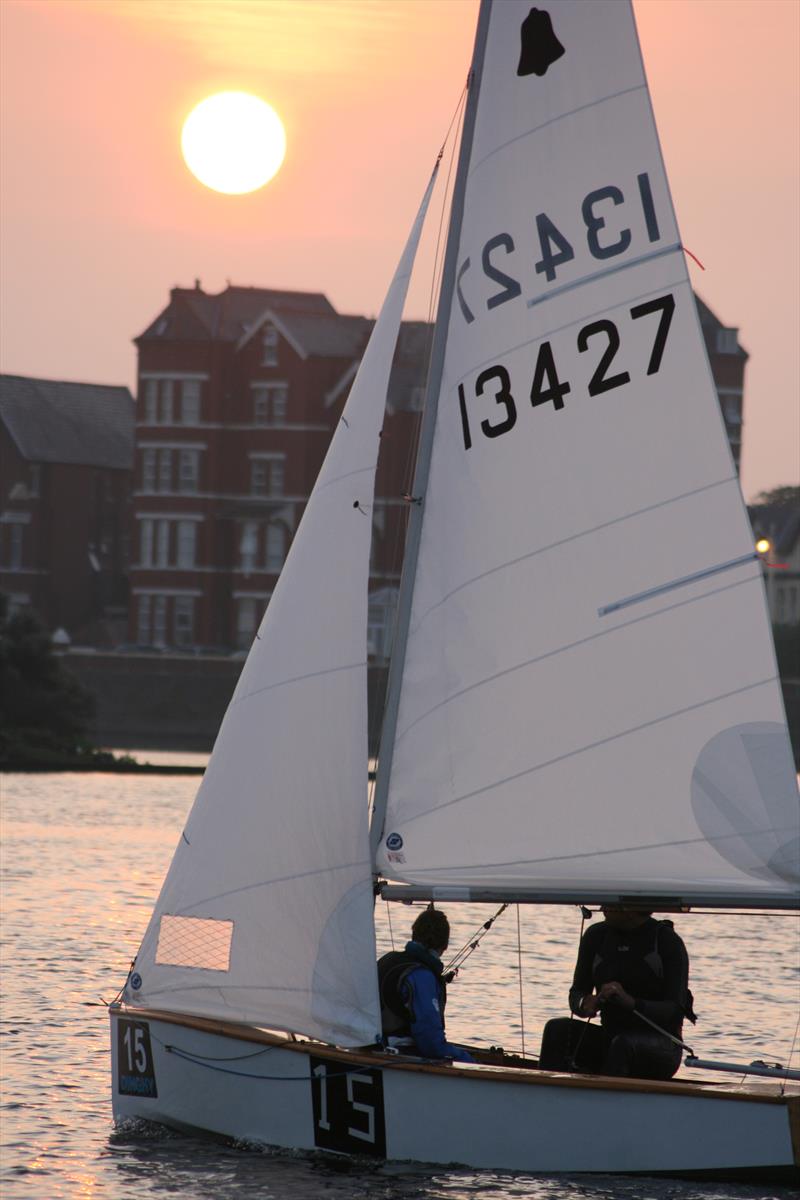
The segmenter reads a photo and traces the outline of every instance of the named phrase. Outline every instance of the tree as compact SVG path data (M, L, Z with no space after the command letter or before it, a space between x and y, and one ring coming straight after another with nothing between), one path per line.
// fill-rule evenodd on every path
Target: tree
M87 736L87 729L94 712L94 700L90 693L64 669L59 659L54 653L49 635L37 617L27 610L8 616L8 598L0 593L0 761L8 765L54 762L92 751Z
M800 486L783 485L769 490L763 491L756 496L753 502L753 507L764 507L768 506L781 507L796 505L800 505Z

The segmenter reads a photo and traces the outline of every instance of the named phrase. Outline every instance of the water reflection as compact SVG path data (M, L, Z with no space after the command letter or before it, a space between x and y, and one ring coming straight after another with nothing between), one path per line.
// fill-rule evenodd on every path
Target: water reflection
M101 1001L111 999L127 974L198 784L197 778L102 775L2 776L2 956L4 975L2 1035L2 1194L5 1200L97 1197L106 1200L161 1200L176 1195L223 1200L315 1200L319 1197L451 1200L579 1200L646 1200L716 1200L789 1195L788 1190L611 1178L537 1178L491 1173L343 1163L220 1145L142 1128L114 1133L111 1122L107 1016ZM739 1061L788 1061L797 1019L798 922L795 917L726 914L675 918L692 959L692 986L700 1019L691 1036L699 1054ZM523 1005L520 1011L516 910L508 908L464 967L447 1003L450 1038L520 1050L523 1030L527 1049L536 1051L543 1021L563 1012L582 923L579 908L521 908ZM405 943L414 913L408 906L391 905L379 904L376 915L380 950ZM450 906L453 951L466 941L495 908Z

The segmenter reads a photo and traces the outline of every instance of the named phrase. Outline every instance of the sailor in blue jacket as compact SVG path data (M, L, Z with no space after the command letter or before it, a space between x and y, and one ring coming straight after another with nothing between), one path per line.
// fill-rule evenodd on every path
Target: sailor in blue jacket
M412 927L412 938L403 951L393 951L383 956L378 963L383 1035L402 1045L406 1039L412 1039L418 1053L427 1058L474 1062L472 1056L464 1049L447 1041L444 1024L444 1011L446 1000L446 984L443 978L441 956L449 944L449 923L446 915L431 905L417 917Z

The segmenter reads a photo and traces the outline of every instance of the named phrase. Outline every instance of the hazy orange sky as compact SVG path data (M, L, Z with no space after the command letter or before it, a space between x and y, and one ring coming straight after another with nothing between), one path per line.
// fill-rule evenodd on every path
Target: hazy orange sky
M0 0L2 44L2 311L0 367L4 372L135 385L135 353L131 341L167 302L169 287L199 280L209 292L231 283L325 291L339 311L376 313L466 78L478 0ZM695 287L724 323L737 326L751 358L746 375L743 486L748 499L765 487L800 481L800 253L798 231L800 4L797 0L635 0L637 23L683 241L707 267L691 269ZM222 89L253 90L276 108L286 124L289 150L282 171L263 190L248 196L224 196L203 188L182 165L179 131L187 111L207 94ZM409 316L427 316L430 271L412 289Z

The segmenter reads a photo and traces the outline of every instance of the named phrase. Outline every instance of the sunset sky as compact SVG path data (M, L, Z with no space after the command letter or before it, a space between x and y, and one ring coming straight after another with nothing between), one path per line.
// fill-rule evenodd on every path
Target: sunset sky
M465 80L473 39L478 0L0 0L2 44L2 313L0 367L4 372L135 386L134 338L167 302L170 287L200 281L208 292L232 283L324 291L340 311L376 314ZM764 488L800 481L800 255L798 229L800 4L795 0L635 0L637 22L683 242L707 267L691 269L695 288L725 324L737 326L751 358L746 375L743 486L748 499ZM226 196L205 188L185 168L179 148L182 119L205 95L227 89L252 91L271 103L285 122L288 147L283 168L265 188L248 196ZM412 290L408 316L428 315L430 266Z

